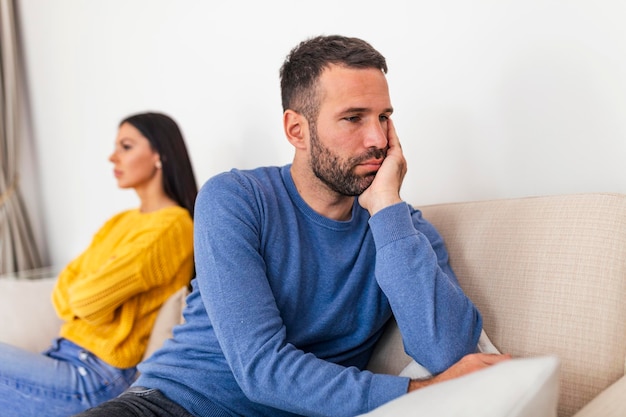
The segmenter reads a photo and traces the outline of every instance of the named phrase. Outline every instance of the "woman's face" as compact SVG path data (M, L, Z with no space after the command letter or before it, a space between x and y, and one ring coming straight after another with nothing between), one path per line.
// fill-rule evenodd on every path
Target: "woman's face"
M148 140L135 127L128 123L124 123L120 126L115 143L115 148L109 159L114 165L114 174L120 188L142 188L155 181L161 181L161 176L156 174L160 171L160 158L157 152L153 150Z

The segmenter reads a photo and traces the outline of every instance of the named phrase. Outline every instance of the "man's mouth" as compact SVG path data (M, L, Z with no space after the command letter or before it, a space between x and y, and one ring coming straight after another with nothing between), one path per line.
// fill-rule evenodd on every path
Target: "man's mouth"
M379 167L382 165L383 159L375 159L371 160L367 160L360 163L359 162L359 166L361 166L367 169L368 170L372 170L376 171L381 168Z
M365 175L375 175L380 168L386 156L386 150L380 149L375 149L362 156L361 160L356 161L355 168L363 167L359 169L365 169Z

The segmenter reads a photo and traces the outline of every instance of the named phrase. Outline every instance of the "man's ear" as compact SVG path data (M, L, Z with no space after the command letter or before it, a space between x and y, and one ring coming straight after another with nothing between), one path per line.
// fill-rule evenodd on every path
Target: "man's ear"
M297 149L305 149L307 146L307 141L309 129L308 122L303 115L291 109L287 109L283 115L283 123L286 136L289 142Z

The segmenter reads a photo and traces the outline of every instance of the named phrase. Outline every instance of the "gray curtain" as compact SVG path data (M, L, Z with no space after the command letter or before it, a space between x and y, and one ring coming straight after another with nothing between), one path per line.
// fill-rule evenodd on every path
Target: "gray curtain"
M15 4L15 0L0 0L0 274L4 274L39 268L43 265L37 248L19 188L19 143L23 136L21 113L23 86L21 63L16 24L17 18Z

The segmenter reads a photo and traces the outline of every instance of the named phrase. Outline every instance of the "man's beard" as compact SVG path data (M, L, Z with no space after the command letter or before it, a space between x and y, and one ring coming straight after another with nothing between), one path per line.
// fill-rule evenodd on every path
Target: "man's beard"
M370 186L374 179L376 173L370 173L363 176L356 175L354 171L357 165L367 160L383 158L386 156L386 149L373 148L362 155L344 160L335 154L321 143L317 134L316 126L312 124L310 129L311 139L311 157L310 164L315 175L331 189L340 194L347 196L358 196Z

